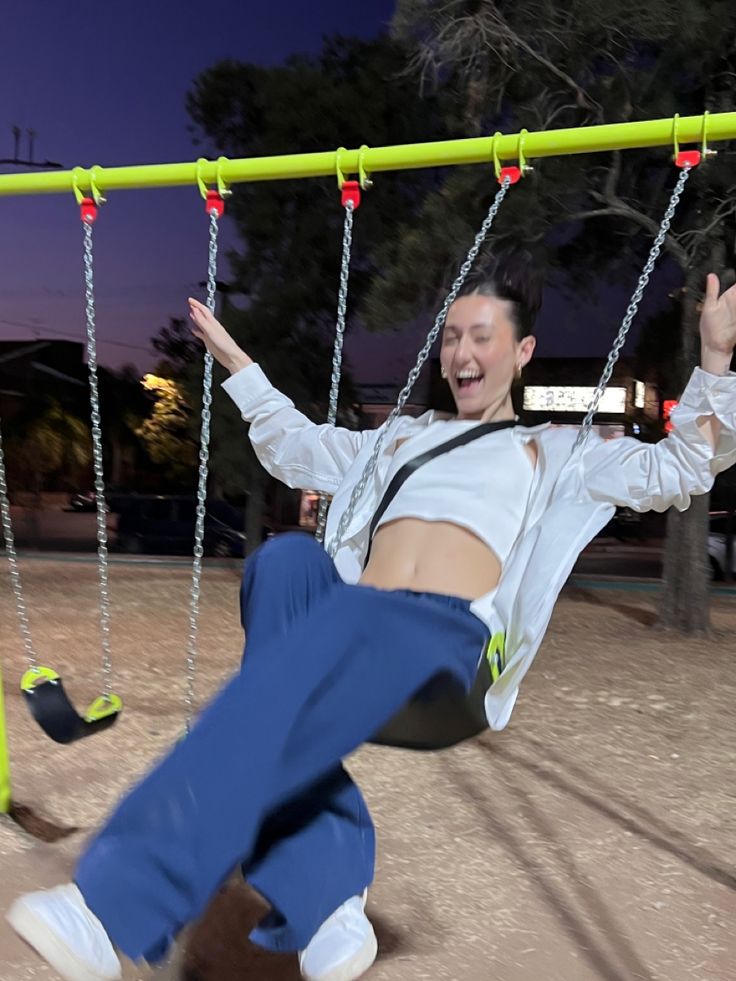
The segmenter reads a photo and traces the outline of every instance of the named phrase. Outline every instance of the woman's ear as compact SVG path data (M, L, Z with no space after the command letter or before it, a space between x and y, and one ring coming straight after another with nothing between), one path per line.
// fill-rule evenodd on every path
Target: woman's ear
M517 362L523 367L531 360L536 346L536 338L532 335L528 335L519 342L517 358Z

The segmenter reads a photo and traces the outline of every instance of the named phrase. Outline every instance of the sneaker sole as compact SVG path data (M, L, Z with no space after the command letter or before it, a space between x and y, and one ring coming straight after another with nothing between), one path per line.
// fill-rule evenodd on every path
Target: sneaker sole
M20 900L14 903L6 914L6 919L15 932L58 972L65 981L119 981L123 974L110 975L93 971L83 962L78 957L50 927L47 922Z
M334 968L328 973L317 976L313 975L303 974L304 981L355 981L365 973L373 964L377 957L378 945L376 935L373 932L356 954Z

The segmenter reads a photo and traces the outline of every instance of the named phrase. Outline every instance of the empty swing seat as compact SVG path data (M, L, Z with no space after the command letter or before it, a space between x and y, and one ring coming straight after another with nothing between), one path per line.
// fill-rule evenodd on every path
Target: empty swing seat
M60 676L50 668L35 667L27 670L21 681L21 688L27 705L36 722L49 737L57 743L68 744L111 727L116 721L123 707L120 697L111 693L101 695L92 702L84 715L79 714L66 692Z

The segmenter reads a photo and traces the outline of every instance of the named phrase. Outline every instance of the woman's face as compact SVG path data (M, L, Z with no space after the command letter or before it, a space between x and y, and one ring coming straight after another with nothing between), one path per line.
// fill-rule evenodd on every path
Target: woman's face
M512 319L509 301L473 293L457 299L449 309L443 332L440 356L441 365L456 403L459 418L480 420L486 412L500 408L506 400L518 368L525 366L534 351L535 341L531 336L518 341Z

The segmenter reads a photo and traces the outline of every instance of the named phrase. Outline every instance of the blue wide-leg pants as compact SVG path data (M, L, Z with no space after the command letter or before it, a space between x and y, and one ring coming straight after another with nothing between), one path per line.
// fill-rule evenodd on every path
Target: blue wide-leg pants
M469 611L469 603L459 598L401 590L387 591L343 583L325 552L308 535L282 535L261 547L246 563L241 606L247 637L242 669L207 707L191 731L123 800L80 860L74 881L114 942L131 959L159 960L179 930L202 913L223 881L240 862L247 878L275 907L253 938L271 949L303 949L323 920L347 898L360 892L373 879L374 831L362 796L342 767L341 760L377 732L412 696L440 677L469 689L488 635L486 626Z

